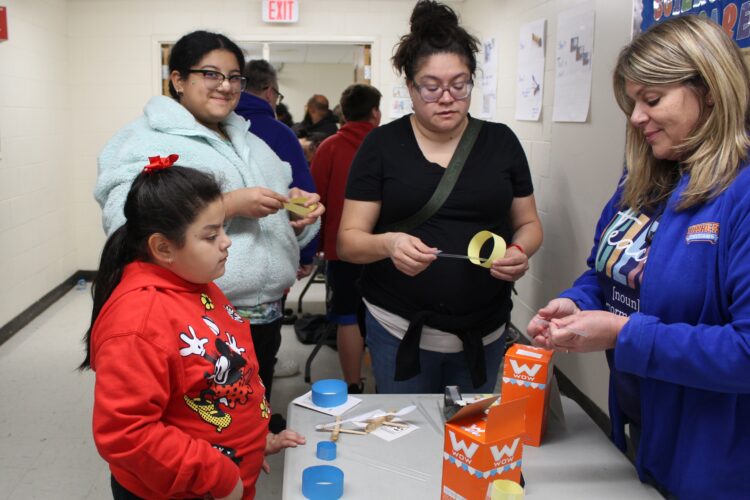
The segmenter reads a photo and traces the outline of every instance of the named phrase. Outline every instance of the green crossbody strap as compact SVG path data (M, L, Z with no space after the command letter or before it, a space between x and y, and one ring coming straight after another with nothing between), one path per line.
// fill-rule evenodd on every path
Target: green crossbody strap
M382 232L407 232L417 227L434 215L444 203L453 189L483 125L483 121L469 117L469 122L448 165L445 170L437 187L428 201L421 209L409 217L385 226Z

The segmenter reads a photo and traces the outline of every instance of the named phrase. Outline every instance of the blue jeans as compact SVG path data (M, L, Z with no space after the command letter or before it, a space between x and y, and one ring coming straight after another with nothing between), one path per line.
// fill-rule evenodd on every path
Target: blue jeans
M501 362L504 355L504 336L485 346L486 382L478 388L473 386L464 352L452 353L442 353L419 349L421 372L416 376L404 381L395 381L396 354L401 341L388 332L367 310L365 318L366 326L366 342L371 354L373 373L375 377L377 392L383 394L432 393L443 393L446 386L456 385L462 393L492 393L497 381Z

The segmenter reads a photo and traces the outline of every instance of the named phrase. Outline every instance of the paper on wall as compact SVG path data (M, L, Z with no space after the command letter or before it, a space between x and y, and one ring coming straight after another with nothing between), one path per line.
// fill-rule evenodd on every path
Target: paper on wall
M389 114L390 118L399 118L405 115L409 114L413 111L412 104L408 89L405 85L395 85L391 87L391 105Z
M515 119L522 120L539 121L543 103L546 33L546 19L540 19L521 26L518 57L518 70L516 86L516 106Z
M594 35L594 10L592 4L586 4L569 10L561 12L558 18L556 41L556 60L553 117L554 122L586 122L590 107Z
M497 98L498 49L495 37L482 41L483 56L481 60L481 68L480 77L482 97L482 105L479 117L490 120L494 120Z

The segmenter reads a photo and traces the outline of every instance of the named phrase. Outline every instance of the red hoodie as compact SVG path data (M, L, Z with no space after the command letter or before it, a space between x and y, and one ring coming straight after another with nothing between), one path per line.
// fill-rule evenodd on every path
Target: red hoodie
M321 241L326 260L339 260L336 251L336 241L342 213L348 175L352 161L359 147L367 134L375 127L370 122L346 122L336 134L328 138L321 143L316 152L311 164L311 170L317 191L326 210L322 218L321 231Z
M260 379L248 322L239 316L215 284L191 284L164 268L144 262L135 262L126 266L122 279L96 319L91 338L91 366L96 372L93 430L96 447L119 483L139 497L154 499L202 497L207 494L217 497L228 496L241 476L244 486L244 498L254 498L256 481L263 461L270 410L264 396L265 390Z

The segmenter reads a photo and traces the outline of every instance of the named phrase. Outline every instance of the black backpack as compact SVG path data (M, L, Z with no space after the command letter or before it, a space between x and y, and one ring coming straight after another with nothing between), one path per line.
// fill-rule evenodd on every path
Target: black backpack
M336 324L329 323L325 314L313 314L305 313L300 318L295 321L294 326L295 333L299 341L304 344L317 344L321 336L326 335L324 344L336 350L337 349L336 334Z

